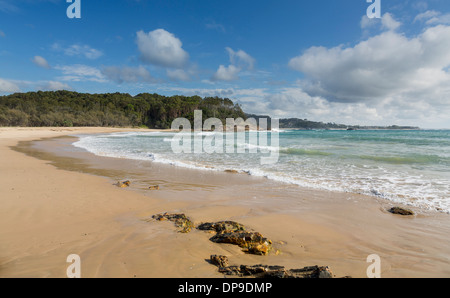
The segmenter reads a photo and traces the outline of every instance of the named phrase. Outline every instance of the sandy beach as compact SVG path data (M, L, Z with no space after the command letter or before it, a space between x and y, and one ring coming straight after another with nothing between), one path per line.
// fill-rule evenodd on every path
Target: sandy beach
M289 269L315 265L329 266L336 277L366 277L367 255L376 254L381 258L381 277L450 277L450 218L448 214L418 211L414 217L403 217L386 212L392 203L354 194L312 190L240 174L220 173L208 173L139 161L131 161L95 156L89 153L69 150L71 144L76 138L72 135L129 131L133 129L97 128L0 128L0 205L0 277L66 277L67 256L74 253L81 257L81 277L224 277L207 261L212 254L227 255L231 264L255 264L282 265ZM273 240L274 251L267 256L245 254L238 246L209 242L210 233L194 230L186 234L178 233L172 222L147 221L152 215L163 212L184 213L196 224L209 221L232 220L239 222ZM131 187L124 189L112 185L119 180L131 180ZM160 185L159 191L148 191L148 185Z

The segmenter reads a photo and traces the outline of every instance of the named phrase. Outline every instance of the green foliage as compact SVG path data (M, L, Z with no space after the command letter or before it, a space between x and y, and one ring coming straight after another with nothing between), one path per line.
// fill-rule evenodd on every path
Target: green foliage
M128 127L170 128L172 121L180 116L193 121L194 109L202 110L204 119L211 117L215 117L225 122L226 118L247 118L239 105L233 103L229 98L209 97L203 99L198 96L174 96L168 97L156 94L145 93L134 96L121 93L99 94L88 94L66 91L44 92L40 92L18 93L0 97L0 126L51 126L64 127L105 126Z

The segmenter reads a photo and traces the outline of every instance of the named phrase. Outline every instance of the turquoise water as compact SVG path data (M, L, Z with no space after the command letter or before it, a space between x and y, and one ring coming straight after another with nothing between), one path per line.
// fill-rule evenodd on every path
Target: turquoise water
M236 133L201 133L199 139L209 144L217 145L220 139L227 145L226 136L234 138L233 153L174 153L172 147L173 138L177 133L163 132L121 133L91 136L82 136L75 146L82 148L101 156L147 160L179 166L211 171L235 170L285 183L295 184L308 188L365 194L426 209L450 213L450 130L410 130L406 131L388 130L367 130L351 131L321 130L313 131L286 130L272 133L254 132L245 133L246 140L238 140ZM277 163L261 164L261 156L277 155ZM259 141L266 135L267 143ZM270 142L278 137L279 143ZM245 153L237 153L239 149ZM186 138L192 134L185 134Z

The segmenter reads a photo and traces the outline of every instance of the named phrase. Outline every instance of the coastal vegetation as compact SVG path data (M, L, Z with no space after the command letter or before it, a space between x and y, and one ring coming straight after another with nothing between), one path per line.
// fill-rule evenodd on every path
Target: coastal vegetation
M173 120L179 117L183 117L193 121L195 110L202 110L204 118L216 117L224 122L226 118L246 118L239 104L234 104L229 98L189 96L173 96L169 97L157 94L144 93L133 96L123 93L91 94L66 91L47 92L39 91L38 92L18 93L0 97L0 126L65 127L95 127L107 127L111 126L120 127L145 127L162 129L170 127Z

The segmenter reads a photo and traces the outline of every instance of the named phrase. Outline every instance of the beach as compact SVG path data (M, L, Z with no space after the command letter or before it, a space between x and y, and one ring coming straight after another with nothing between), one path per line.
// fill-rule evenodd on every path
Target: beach
M0 128L0 183L2 190L0 198L0 277L66 277L67 255L76 254L81 258L81 277L179 277L186 278L209 277L222 278L216 267L208 262L210 255L226 255L232 264L253 265L257 264L280 265L289 269L315 265L328 266L336 277L367 277L367 256L375 254L381 258L381 277L450 277L450 222L448 214L416 210L416 216L404 217L386 212L394 203L358 194L309 189L249 175L220 172L208 172L153 163L149 161L136 161L99 156L70 147L78 139L73 135L141 131L137 129L99 128ZM194 229L189 233L178 233L173 223L152 221L150 216L164 212L185 214L197 225L203 222L230 220L236 221L272 240L274 249L266 256L247 254L235 245L213 243L209 233ZM126 180L132 181L130 188L120 188L112 184ZM160 190L150 191L148 186L159 185Z

